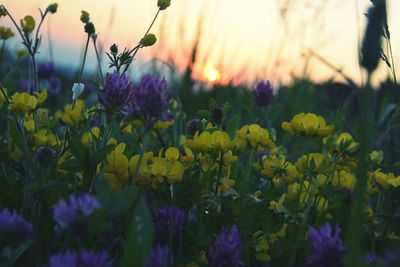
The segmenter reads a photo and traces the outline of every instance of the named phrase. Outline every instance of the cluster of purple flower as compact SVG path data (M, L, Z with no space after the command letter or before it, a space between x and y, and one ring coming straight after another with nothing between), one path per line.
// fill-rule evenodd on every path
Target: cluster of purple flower
M74 251L70 251L63 253L56 254L51 256L49 260L49 266L52 267L112 267L112 262L108 256L105 252L98 252L83 250L78 252Z
M182 238L183 231L184 225L186 221L186 217L185 213L183 209L178 207L165 205L157 210L155 219L156 239L157 243L162 244L168 244L170 240L171 235L174 243L179 242Z
M213 244L208 248L207 253L207 259L210 265L214 267L238 267L243 264L242 257L242 247L241 240L238 228L234 225L230 228L222 228L215 240Z
M254 101L256 105L261 106L267 106L273 103L274 99L273 91L273 87L269 81L260 81L256 86L254 91L253 92Z
M85 220L95 211L101 208L100 204L95 197L89 194L84 194L82 195L71 195L68 200L62 199L58 201L54 207L53 218L61 229L79 230Z
M54 63L50 62L44 62L39 64L38 65L38 75L39 79L43 80L45 88L47 88L49 92L53 94L57 94L60 92L62 84L61 79L55 75Z
M340 228L337 226L334 231L330 225L331 224L327 223L318 229L310 227L309 232L309 236L311 248L311 253L306 262L306 267L337 267L344 266L342 258L346 252L346 249L342 242L340 238Z
M10 212L8 209L5 209L0 212L0 233L12 240L18 241L23 241L28 239L32 237L33 231L32 233L33 228L31 224L25 220L15 211Z
M125 74L120 75L117 71L108 75L103 90L100 91L99 96L100 103L107 109L116 110L124 114L134 114L142 119L146 127L151 127L157 120L161 120L165 117L172 98L172 93L168 86L167 81L163 78L149 74L144 75L133 90L132 88L132 84L128 76Z

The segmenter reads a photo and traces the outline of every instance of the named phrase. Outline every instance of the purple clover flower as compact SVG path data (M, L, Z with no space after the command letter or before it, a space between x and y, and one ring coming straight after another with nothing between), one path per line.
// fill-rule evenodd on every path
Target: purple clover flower
M311 245L311 253L306 262L306 267L337 267L344 266L342 260L342 256L346 253L346 249L342 242L340 238L340 234L341 230L338 226L333 230L330 225L331 224L327 223L318 229L310 227L309 232L309 237Z
M383 257L382 260L382 265L385 267L395 267L399 266L400 262L400 247L396 247L390 249L385 252Z
M39 64L38 65L38 77L41 79L49 79L53 74L54 70L54 66L52 62L43 62Z
M207 253L207 259L210 265L214 267L238 267L243 264L242 259L242 246L239 231L235 224L230 228L222 228L215 240L213 244L208 248Z
M112 261L110 261L108 255L104 252L97 252L84 250L79 252L72 251L68 251L64 253L55 254L50 257L49 262L50 267L112 267Z
M158 245L151 251L146 264L145 266L148 267L168 267L169 265L169 256L168 258L169 253L168 248L165 244L165 246Z
M15 211L10 212L8 209L3 209L0 213L0 232L7 236L16 241L23 241L28 239L32 237L33 232L33 228L31 224L25 220Z
M57 223L61 229L65 229L69 228L73 230L80 230L83 221L89 217L93 213L97 210L101 208L100 204L97 200L95 196L89 194L77 195L79 196L72 195L66 200L62 199L58 201L54 207L53 218Z
M55 76L53 76L49 78L48 83L48 92L49 92L56 95L56 94L60 93L62 87L62 83L61 79Z
M254 101L256 105L261 106L267 106L273 103L274 99L273 90L273 88L270 82L271 81L260 81L256 86L253 92Z
M151 127L154 123L156 121L162 118L164 114L168 109L172 98L172 93L165 78L161 78L158 76L154 76L150 74L145 74L141 79L137 85L134 91L134 102L131 106L131 111L144 119L145 125L147 127Z
M25 79L20 82L20 87L22 92L29 92L33 91L34 86L34 82L29 80L30 79Z
M106 79L104 89L99 92L99 100L102 105L107 109L116 109L122 112L126 111L127 107L133 100L132 83L128 75L124 74L120 75L117 71L112 72L114 73L109 73Z
M182 238L183 230L186 219L185 211L180 207L164 205L162 208L157 209L155 221L156 234L157 242L163 244L168 244L170 239L171 234L174 242L179 242Z
M376 260L376 255L374 253L370 252L365 254L364 254L362 258L363 258L364 262L369 263L367 264L371 264L375 262Z

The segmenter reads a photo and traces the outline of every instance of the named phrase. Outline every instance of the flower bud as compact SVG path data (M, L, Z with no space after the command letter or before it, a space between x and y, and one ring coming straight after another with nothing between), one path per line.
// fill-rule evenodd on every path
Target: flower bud
M221 124L223 119L223 111L221 107L218 106L214 107L211 111L212 115L212 119L214 123L219 124Z
M58 4L56 3L52 3L54 4L50 4L47 8L48 11L53 14L57 12Z
M39 163L43 165L47 165L54 161L55 159L55 155L54 150L49 147L45 146L40 146L36 151L35 155L36 159Z
M157 4L160 9L160 10L164 10L168 7L170 6L171 0L158 0L158 3Z
M90 35L95 33L95 28L93 23L89 22L86 23L84 28L86 33L88 33Z
M27 33L32 32L34 30L35 26L35 21L33 17L29 15L28 15L21 19L20 23L23 31Z
M90 19L89 14L87 11L82 10L81 13L81 15L80 20L84 23L88 23Z
M144 46L145 47L151 46L155 44L157 40L156 36L153 34L147 34L147 35L143 37L140 41L140 44Z
M113 55L117 55L118 53L118 46L115 44L113 44L110 48L110 50L112 54Z
M203 131L203 124L201 120L197 119L191 119L193 120L189 121L186 127L187 132L190 136L194 136L196 132L200 132L199 133Z
M5 27L1 26L0 27L0 39L1 39L5 40L10 38L14 36L15 35L10 28Z
M0 8L0 18L7 15L7 14L3 5L1 5Z

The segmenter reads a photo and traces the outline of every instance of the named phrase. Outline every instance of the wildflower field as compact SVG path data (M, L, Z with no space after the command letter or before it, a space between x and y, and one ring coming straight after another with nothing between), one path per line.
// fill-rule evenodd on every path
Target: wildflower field
M185 75L168 76L157 70L145 74L135 81L127 71L140 51L164 41L151 33L154 21L173 4L170 0L158 0L154 9L157 13L149 28L142 24L144 34L135 47L122 48L115 43L104 52L109 63L108 70L99 64L91 75L85 73L87 51L93 49L99 59L98 36L88 11L79 13L86 42L79 73L72 79L57 71L52 62L40 62L37 58L42 40L41 27L43 22L59 10L59 5L52 3L39 13L17 18L4 6L0 4L0 24L11 21L13 28L0 26L1 51L0 74L0 266L99 267L107 266L140 267L238 267L243 266L280 267L400 266L400 111L399 107L400 93L396 78L384 0L373 0L367 13L368 21L360 47L360 68L366 77L360 85L350 80L341 84L330 81L317 84L307 79L295 79L291 85L276 88L268 79L257 81L254 86L217 85L211 90L192 91L193 81ZM371 81L379 61L384 61L392 72L386 83L373 87ZM24 48L16 50L4 45L12 38L20 38ZM23 84L18 82L21 77L27 78Z

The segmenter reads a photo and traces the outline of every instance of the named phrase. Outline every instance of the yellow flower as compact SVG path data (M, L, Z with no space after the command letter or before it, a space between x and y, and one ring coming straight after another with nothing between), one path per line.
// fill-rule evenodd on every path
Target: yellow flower
M290 122L283 122L281 125L282 129L292 135L299 134L304 134L310 136L318 136L323 137L328 135L333 132L334 126L332 125L327 125L324 118L313 113L300 113L295 115Z
M284 203L286 198L286 194L282 194L278 202L274 201L275 200L270 201L269 205L269 209L274 211L278 213L284 211L285 207L284 209L283 203Z
M168 182L172 184L175 183L179 182L182 180L184 172L184 167L180 162L176 161L171 165L166 175L167 179Z
M220 181L220 185L218 187L218 192L222 193L226 193L230 191L231 191L231 189L236 183L236 181L232 179L224 178L223 177Z
M293 200L297 198L301 187L299 183L295 183L288 185L288 186L286 198L290 200Z
M6 102L7 93L7 89L6 88L2 88L2 91L0 91L0 108L4 107L3 106Z
M266 158L263 162L263 168L261 172L261 174L262 174L271 178L277 177L278 178L284 175L286 171L286 161L285 157L278 157L274 156L272 157Z
M226 151L230 149L232 145L229 135L225 132L221 131L217 130L219 131L214 131L211 135L211 144L213 149Z
M374 150L375 151L372 151L369 155L370 160L375 163L379 165L380 164L382 163L384 156L383 152L382 151L378 151Z
M400 176L395 177L394 174L391 174L390 177L389 176L387 183L388 181L388 184L395 188L399 187L400 185Z
M319 153L309 153L311 154L301 156L296 162L295 165L298 172L299 173L303 175L308 175L313 172L316 171L319 173L323 171L325 167L325 162L323 154Z
M173 147L169 147L166 151L165 154L165 158L170 161L174 162L175 161L179 158L180 154L179 150L177 148Z
M225 165L231 165L238 160L238 157L234 155L233 154L231 150L228 151L224 154L223 159Z
M69 104L65 105L63 114L62 114L61 118L63 122L69 125L74 127L78 127L80 125L82 116L85 108L84 101L80 99L78 99L75 104L73 108L72 109L73 104Z
M90 131L86 132L82 135L82 139L81 140L83 145L88 146L94 142L93 137L96 139L99 139L100 133L100 129L97 127L92 127Z
M332 184L335 186L339 186L348 189L353 189L356 183L356 179L355 175L344 170L342 170L336 175L335 175L332 181Z
M47 130L43 129L33 135L35 140L35 147L45 146L52 147L58 144L57 137L53 134L47 134Z
M33 111L36 107L38 103L38 101L36 97L29 94L25 92L21 93L17 92L11 96L11 100L10 102L9 109L17 116L22 116Z
M35 131L35 122L33 116L33 114L28 114L25 119L24 124L25 129L30 133L36 132Z
M167 129L174 124L174 120L172 119L165 121L160 120L156 121L155 125L154 123L154 128L159 129Z
M384 173L379 169L373 172L370 172L369 175L371 175L372 179L384 189L387 189L389 187L388 180L388 175Z
M194 161L194 157L193 153L191 149L185 146L184 145L184 149L185 155L182 155L180 160L181 160L182 163L186 166L187 166Z
M43 90L42 92L35 92L35 96L37 99L38 105L41 105L46 101L47 97L47 90Z
M137 173L136 182L140 185L150 185L151 181L150 178L151 174L150 169L148 163L149 158L150 160L150 155L152 159L152 153L145 153L145 155L141 162L139 169L138 168ZM131 159L129 163L129 172L132 177L134 175L137 168L140 155L134 155Z
M242 127L236 132L236 136L233 143L238 150L243 150L249 145L252 149L263 148L267 148L271 149L275 148L275 145L270 138L270 135L268 131L257 124L252 124L250 125L246 125Z
M114 191L116 191L120 189L129 182L129 161L127 157L123 153L125 149L126 145L123 143L119 143L114 150L107 154L106 158L107 164L103 167L103 171L105 175L111 184Z

